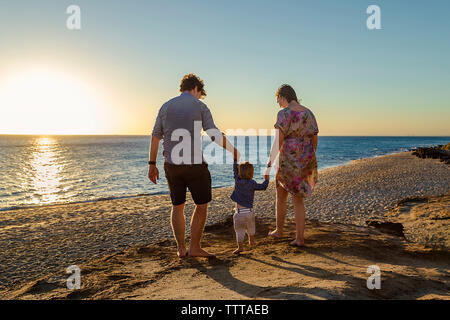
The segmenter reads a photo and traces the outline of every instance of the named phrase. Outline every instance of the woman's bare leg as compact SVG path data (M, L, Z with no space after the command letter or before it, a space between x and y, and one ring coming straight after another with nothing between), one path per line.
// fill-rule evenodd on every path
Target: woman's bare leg
M304 245L304 241L305 219L305 208L303 198L302 196L292 196L294 208L296 227L296 238L295 240L291 242L291 245L299 246L303 246Z
M276 191L276 228L273 232L269 232L269 236L272 236L278 238L282 237L283 235L284 226L287 207L287 201L288 195L289 193L282 187L278 185L277 184Z

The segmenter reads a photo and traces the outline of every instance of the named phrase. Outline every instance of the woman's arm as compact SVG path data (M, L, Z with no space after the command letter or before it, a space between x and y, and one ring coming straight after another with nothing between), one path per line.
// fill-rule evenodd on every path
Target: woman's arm
M282 131L278 129L277 129L275 133L275 136L274 141L272 145L269 157L268 166L268 167L264 176L266 180L267 179L268 179L270 168L269 166L272 166L275 162L275 161L284 142L284 135Z
M282 131L278 129L277 128L275 135L274 143L273 143L270 154L269 159L269 163L272 164L276 161L275 160L279 153L284 142L284 135Z
M316 152L318 143L318 136L319 135L315 134L312 141L313 143L314 152Z

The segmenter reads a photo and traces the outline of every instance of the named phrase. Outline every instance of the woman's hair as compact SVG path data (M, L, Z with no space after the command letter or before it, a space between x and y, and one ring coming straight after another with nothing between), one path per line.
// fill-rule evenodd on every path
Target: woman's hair
M298 101L296 94L294 90L290 85L284 84L281 86L280 86L276 93L277 100L280 97L284 97L287 101L289 104L292 100L293 101L299 102Z
M204 88L204 84L202 80L197 76L196 75L191 73L184 76L181 81L180 86L180 92L193 90L196 86L199 92L200 91L202 97L206 96L206 92Z
M238 168L238 177L241 179L246 179L248 180L253 178L254 170L254 168L252 164L247 161L245 162L240 164Z

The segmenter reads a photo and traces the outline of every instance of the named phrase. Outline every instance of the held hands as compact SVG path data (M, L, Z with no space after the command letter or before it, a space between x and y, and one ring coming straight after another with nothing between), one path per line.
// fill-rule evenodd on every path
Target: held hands
M271 166L271 162L269 161L266 168L264 175L264 179L266 180L270 180L270 174Z
M154 165L149 165L148 176L148 177L155 185L157 178L159 181L159 172L156 166Z

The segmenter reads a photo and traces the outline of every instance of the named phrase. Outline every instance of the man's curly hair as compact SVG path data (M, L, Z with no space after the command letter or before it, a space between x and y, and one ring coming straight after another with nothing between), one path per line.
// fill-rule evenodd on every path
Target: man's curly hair
M180 85L180 92L193 90L197 86L197 90L201 92L201 97L205 97L206 96L206 92L204 88L204 84L203 81L196 75L191 73L186 75L182 78Z

